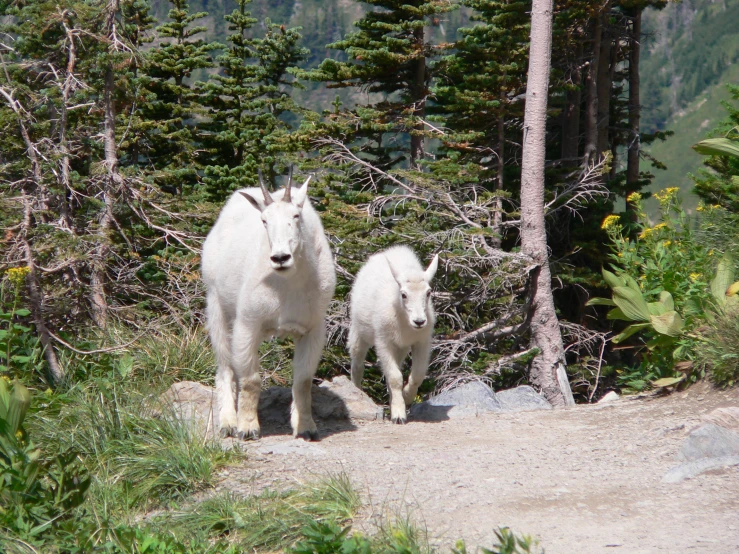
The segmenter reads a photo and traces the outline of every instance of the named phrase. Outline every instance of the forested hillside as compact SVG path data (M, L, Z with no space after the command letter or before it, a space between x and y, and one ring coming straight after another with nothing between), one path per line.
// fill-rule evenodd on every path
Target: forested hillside
M718 125L726 113L720 103L731 98L726 85L739 83L739 34L735 31L739 17L739 2L735 0L712 1L706 0L686 0L682 2L670 3L663 11L649 10L645 13L645 54L642 65L644 95L645 131L672 130L675 134L667 142L654 144L650 149L651 154L666 164L668 170L655 172L654 190L670 186L677 186L687 193L693 184L686 174L695 173L702 163L702 159L689 147ZM694 208L697 201L693 196L689 205Z

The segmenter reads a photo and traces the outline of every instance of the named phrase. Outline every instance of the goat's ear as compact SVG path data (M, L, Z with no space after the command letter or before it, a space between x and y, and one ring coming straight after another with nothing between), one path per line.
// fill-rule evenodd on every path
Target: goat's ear
M429 265L425 272L425 279L429 284L434 277L438 267L438 254L436 254Z
M308 184L313 176L309 176L300 188L293 192L292 197L292 203L299 208L302 208L305 202L307 195Z
M241 191L238 192L251 204L259 211L263 211L264 207L264 205L256 198L252 196L248 193Z
M402 287L400 280L400 276L390 261L389 258L385 257L386 260L392 275L394 279L398 284L398 285Z

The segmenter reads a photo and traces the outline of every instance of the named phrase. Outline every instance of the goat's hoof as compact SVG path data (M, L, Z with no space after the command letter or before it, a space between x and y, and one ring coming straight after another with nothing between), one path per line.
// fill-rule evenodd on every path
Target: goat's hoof
M236 428L234 427L222 427L219 432L220 437L223 439L235 436L236 432Z
M253 440L258 440L260 437L260 432L257 430L252 430L248 431L239 431L236 433L236 437L241 440L246 440L244 441Z
M405 425L407 422L407 418L405 417L393 417L395 418L391 418L391 423L401 425Z
M305 431L296 435L296 439L302 439L306 441L316 442L320 440L319 435L317 431Z

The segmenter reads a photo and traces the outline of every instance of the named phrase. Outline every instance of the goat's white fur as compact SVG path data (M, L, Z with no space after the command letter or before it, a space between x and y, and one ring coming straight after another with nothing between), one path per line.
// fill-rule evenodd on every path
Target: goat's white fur
M352 361L351 370L352 382L361 389L366 354L370 346L374 347L385 377L390 396L391 420L395 423L406 423L406 406L412 402L428 370L435 315L430 294L430 283L438 267L438 255L432 260L425 272L413 251L405 246L396 246L371 256L358 273L351 295L351 323L348 341L348 346ZM410 349L412 356L412 366L408 382L403 386L402 364Z
M294 436L314 440L319 437L311 411L311 385L326 338L325 315L334 292L336 280L332 255L319 217L307 199L308 178L300 188L291 188L292 199L283 201L286 189L271 194L258 188L243 189L234 193L223 209L205 242L202 255L202 273L207 289L207 315L209 331L217 362L216 385L222 436L236 436L243 439L258 438L260 433L257 411L261 380L258 348L262 342L272 336L292 335L296 342L293 363L293 401L291 409L291 423Z

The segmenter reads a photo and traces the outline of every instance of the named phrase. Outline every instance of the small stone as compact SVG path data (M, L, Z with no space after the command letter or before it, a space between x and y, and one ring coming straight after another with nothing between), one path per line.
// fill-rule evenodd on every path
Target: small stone
M597 403L600 404L605 404L610 403L616 401L620 399L620 396L614 391L610 391L600 399Z
M701 420L706 423L710 423L727 429L735 432L739 432L739 407L731 406L733 407L728 407L718 408L707 414L701 415Z

